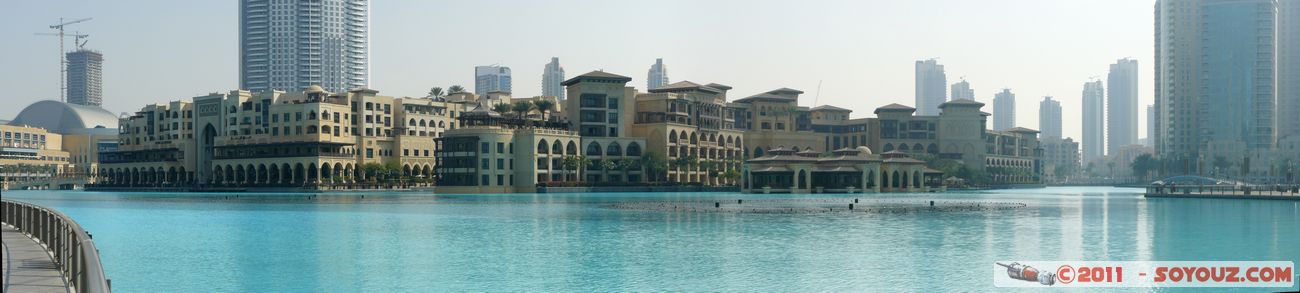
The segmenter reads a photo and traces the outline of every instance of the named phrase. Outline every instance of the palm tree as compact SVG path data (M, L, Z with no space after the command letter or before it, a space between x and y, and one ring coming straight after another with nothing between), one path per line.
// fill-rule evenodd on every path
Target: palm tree
M525 101L519 101L514 103L512 109L516 116L521 119L525 118L531 111L536 109L536 105L532 103Z
M453 85L448 88L448 94L455 94L465 92L465 90L462 86L458 85Z
M432 98L440 98L444 96L444 92L442 88L440 87L432 87L429 92L429 97Z
M623 177L626 181L631 170L636 163L635 159L627 158L617 159L616 165L619 170L620 168L623 172Z
M535 108L536 109L541 112L542 116L542 120L546 120L547 114L551 111L555 109L556 104L552 101L540 99L534 102Z
M492 111L497 112L503 115L503 116L508 114L512 112L513 108L508 104L507 104L501 103L503 104L495 104L491 106Z
M645 152L640 159L640 164L646 168L648 178L652 181L659 180L663 177L659 176L664 173L668 166L667 159L662 154L655 152Z

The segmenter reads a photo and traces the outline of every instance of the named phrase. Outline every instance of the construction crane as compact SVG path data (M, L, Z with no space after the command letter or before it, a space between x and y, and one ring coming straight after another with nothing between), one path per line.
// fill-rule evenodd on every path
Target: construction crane
M57 30L57 34L51 33L46 35L56 35L59 39L59 51L60 97L60 102L66 102L65 98L66 92L66 64L64 44L64 40L65 34L64 30L65 26L79 23L91 20L93 18L86 18L75 20L65 22L63 18L60 18L58 24L48 26L51 29ZM78 43L81 38L87 37L89 35L79 36L78 37Z

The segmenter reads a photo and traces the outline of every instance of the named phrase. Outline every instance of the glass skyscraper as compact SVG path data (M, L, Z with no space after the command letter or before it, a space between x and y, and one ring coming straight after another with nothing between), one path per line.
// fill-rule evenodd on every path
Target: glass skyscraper
M497 65L490 65L488 66L475 66L475 95L484 95L490 92L512 92L512 79L511 68Z
M368 21L369 17L368 0L241 0L240 5L240 88L256 91L271 89L291 91L305 90L312 85L318 85L329 91L338 92L365 87L368 82Z

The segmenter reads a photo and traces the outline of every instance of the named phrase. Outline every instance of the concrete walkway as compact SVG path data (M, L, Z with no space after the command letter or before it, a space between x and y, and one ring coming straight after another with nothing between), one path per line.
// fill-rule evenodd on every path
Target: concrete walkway
M49 254L35 241L18 231L6 225L0 225L3 248L3 261L0 261L0 266L3 270L2 274L3 280L3 292L7 293L44 292L71 292Z

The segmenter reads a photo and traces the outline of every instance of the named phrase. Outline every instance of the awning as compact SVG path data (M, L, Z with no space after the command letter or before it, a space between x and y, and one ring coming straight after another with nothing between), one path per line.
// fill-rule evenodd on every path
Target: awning
M770 167L765 167L753 169L749 172L759 173L764 172L792 172L789 168L777 166L768 166Z
M815 168L813 172L861 172L861 170L855 167L847 166L839 166L835 167L819 167Z

